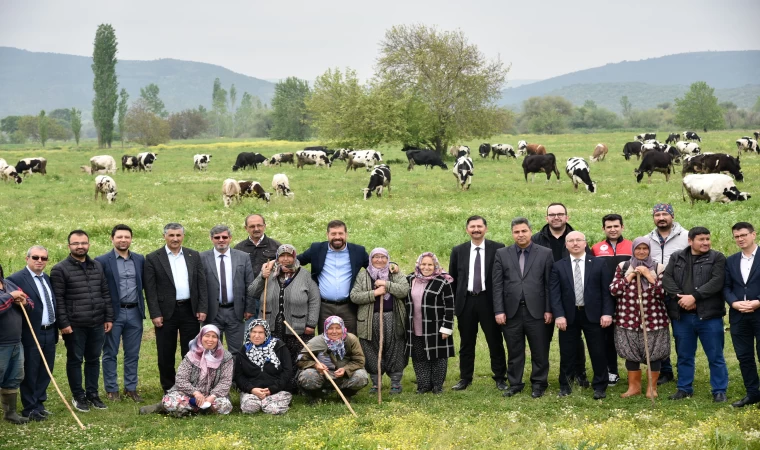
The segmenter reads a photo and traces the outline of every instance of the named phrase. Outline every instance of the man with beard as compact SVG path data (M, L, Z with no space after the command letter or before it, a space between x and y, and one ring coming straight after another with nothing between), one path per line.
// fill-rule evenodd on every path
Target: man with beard
M104 382L108 400L120 401L117 371L117 354L122 340L124 356L124 395L136 402L143 402L136 390L138 382L138 365L143 329L143 321L145 317L145 309L143 293L143 281L144 257L130 251L132 239L132 230L128 225L120 224L112 228L111 239L114 249L95 259L102 264L108 284L114 312L115 320L112 331L106 335L102 359Z
M531 237L532 242L552 250L553 262L556 262L569 255L565 240L567 235L575 229L568 223L569 217L567 209L563 203L551 203L547 208L546 223L541 230ZM587 378L585 364L585 349L583 340L580 336L576 353L577 357L574 365L567 372L568 379L577 381L578 385L584 388L591 387ZM549 323L546 327L548 338L546 342L548 354L554 332L554 323ZM590 254L590 249L586 243L585 251Z
M311 272L313 280L318 284L321 298L320 317L318 324L320 334L323 333L323 323L329 316L337 316L343 319L348 332L356 335L357 329L356 305L350 301L350 291L361 268L367 268L369 264L369 256L364 247L347 242L347 228L345 223L339 220L333 220L327 224L327 241L313 243L305 252L296 257L301 265L311 264Z
M653 220L656 227L650 234L650 245L651 253L650 257L654 260L666 266L672 254L688 247L688 231L683 228L678 222L674 222L674 210L671 204L659 203L653 207ZM669 357L662 361L660 376L658 380L658 386L674 380L673 366Z
M274 260L277 250L281 244L265 234L266 228L266 223L264 217L259 214L249 214L245 220L245 227L249 235L249 237L235 245L234 249L242 251L250 255L250 260L254 278L258 275L264 263ZM258 318L258 312L260 308L260 298L254 299L255 304L252 311L254 318ZM247 321L250 317L250 313L246 311L244 314Z
M67 350L66 374L73 397L72 404L78 411L89 412L89 404L98 409L108 409L98 396L98 384L100 372L100 358L106 334L111 331L114 319L114 313L107 280L104 274L102 264L88 256L89 245L89 236L84 230L74 230L68 235L69 256L52 268L50 276L56 301L56 323L62 334ZM82 387L82 368L83 360L85 388Z

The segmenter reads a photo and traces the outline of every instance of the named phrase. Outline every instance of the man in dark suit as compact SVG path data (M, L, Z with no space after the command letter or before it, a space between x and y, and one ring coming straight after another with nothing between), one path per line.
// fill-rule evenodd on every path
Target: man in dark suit
M759 355L755 355L755 347L760 348L760 269L758 269L756 235L754 227L749 222L738 222L732 228L733 237L740 251L728 257L726 262L723 295L730 307L729 314L730 330L734 348L738 360L746 391L745 397L733 403L732 407L741 407L752 404L760 403L760 379L755 359Z
M104 384L108 399L112 401L120 401L117 371L117 357L121 341L123 345L124 359L123 367L124 395L136 402L142 402L142 398L137 394L139 356L143 331L143 320L145 316L145 309L143 293L143 273L145 260L142 255L131 252L132 230L128 225L118 224L112 229L111 238L114 249L96 258L102 265L108 284L115 317L113 328L106 336L103 351L102 361Z
M333 315L337 315L343 319L348 332L355 334L357 329L356 305L350 302L349 295L359 271L369 265L369 256L364 247L347 242L347 228L345 223L339 220L333 220L327 224L327 241L312 243L308 250L297 256L298 261L303 265L311 264L310 270L313 279L319 286L321 299L320 318L318 323L319 333L323 333L323 325L326 318Z
M599 258L594 258L586 253L586 240L584 235L576 230L568 233L565 240L569 255L554 263L550 279L550 294L552 309L556 325L559 330L560 360L559 382L560 386L559 398L571 394L572 379L569 372L579 356L577 350L582 330L585 336L594 373L592 384L594 391L594 399L606 398L606 389L609 382L606 355L606 345L602 329L611 325L614 311L614 303L610 293L606 262Z
M200 255L197 251L183 247L184 229L180 223L169 223L164 228L164 238L167 244L146 256L144 275L144 288L150 316L155 328L159 374L162 388L167 392L175 383L175 355L177 344L177 336L179 332L181 352L183 356L189 351L189 342L198 334L201 322L205 321L208 309L207 288L205 274Z
M247 295L247 286L253 282L254 276L249 255L242 251L230 248L231 238L231 231L226 225L217 225L210 230L210 238L214 247L200 254L205 271L208 299L208 314L206 318L206 324L214 324L223 333L228 349L233 355L237 354L243 343L244 327L244 321L254 316L255 310L255 300Z
M504 244L485 239L487 228L487 220L480 216L472 216L467 219L466 230L471 240L453 248L450 257L449 272L454 278L453 289L455 293L455 314L458 320L458 329L460 336L460 380L451 389L456 390L464 390L472 383L475 359L475 350L479 323L485 335L490 355L491 370L498 389L503 390L508 388L505 382L507 367L503 341L494 317L492 293L493 289L492 270L494 258L497 250L504 247Z
M508 357L507 375L510 387L504 392L503 396L510 397L522 391L524 387L523 376L525 361L525 341L527 337L531 353L532 367L531 376L532 398L542 397L548 385L549 359L548 335L545 326L553 321L550 304L549 281L553 262L552 251L531 241L531 229L529 221L524 218L515 218L511 223L512 235L516 244L497 250L493 270L493 308L497 324L501 325L501 329L507 343Z
M22 416L34 421L44 421L50 412L44 408L44 403L47 399L46 390L50 382L50 378L42 360L42 358L34 340L33 333L37 336L44 357L51 371L54 370L56 344L59 336L56 326L55 297L50 279L44 272L48 259L48 250L43 246L35 245L28 250L26 258L27 266L7 278L17 285L34 302L35 308L27 309L32 328L30 329L26 321L22 321L22 342L24 350L24 378L20 386L21 401L23 407Z

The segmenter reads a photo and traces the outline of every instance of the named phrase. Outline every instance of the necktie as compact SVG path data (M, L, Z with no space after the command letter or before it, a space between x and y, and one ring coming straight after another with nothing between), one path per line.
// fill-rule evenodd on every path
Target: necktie
M575 297L575 302L576 306L584 306L583 295L583 282L581 274L580 265L581 259L575 259L574 281Z
M525 250L520 250L519 260L519 264L521 275L522 276L524 275L525 257Z
M55 323L54 311L51 299L47 289L45 285L44 280L42 276L35 276L38 280L41 285L44 296L45 304L47 308L49 325L51 325Z
M475 247L476 255L474 264L473 285L473 294L479 294L482 290L481 264L481 259L479 251L480 249L479 247Z
M221 305L227 305L228 303L227 289L226 270L224 260L225 255L220 255L220 268L219 272L221 289Z

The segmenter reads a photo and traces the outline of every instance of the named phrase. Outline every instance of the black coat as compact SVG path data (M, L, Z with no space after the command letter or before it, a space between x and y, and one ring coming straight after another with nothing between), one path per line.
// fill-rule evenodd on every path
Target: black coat
M165 247L161 248L147 255L145 261L143 284L151 320L162 316L167 321L172 315L176 305L176 293L172 271ZM201 313L208 314L208 306L207 285L205 275L205 271L199 252L182 246L184 257L188 272L192 310L194 314Z
M728 257L726 261L723 294L726 302L730 305L737 301L760 299L760 275L758 258L754 258L746 284L743 279L740 266L741 262L741 251ZM729 321L732 325L736 324L744 318L747 320L760 320L760 309L755 310L753 313L742 313L732 307L729 310Z
M705 254L694 257L693 266L693 282L694 290L690 292L684 292L683 287L687 265L686 252L691 252L691 246L674 253L670 258L663 275L663 287L670 297L666 304L669 317L674 320L680 320L680 311L677 294L689 294L694 296L696 301L696 312L701 320L705 320L725 316L726 312L723 294L726 258L723 254L711 249Z
M69 255L66 259L55 265L51 270L50 277L56 301L56 324L59 329L70 327L89 327L100 326L115 319L108 284L101 264L87 256L85 262L86 271L80 262Z
M22 342L25 347L36 347L35 341L32 332L39 334L42 321L44 298L41 298L37 289L37 284L27 268L27 266L6 278L21 288L31 299L35 307L27 310L32 326L31 331L25 319L22 323ZM56 300L51 281L48 275L44 273L42 275L50 289L51 299L54 311L56 307ZM55 333L54 343L58 343L59 334Z
M455 280L452 284L452 288L455 294L455 313L458 317L462 312L464 308L469 278L469 267L471 248L471 240L453 248L450 256L449 273ZM504 248L504 244L486 239L485 238L484 243L485 248L482 262L485 270L485 301L492 302L492 292L493 288L492 269L495 255L497 250Z
M284 342L279 339L275 345L275 352L280 362L279 368L276 368L271 362L267 361L262 368L252 363L246 354L245 344L243 345L236 356L234 378L235 383L241 392L250 393L253 388L268 388L271 394L275 394L288 388L288 384L293 374L291 356Z
M319 284L319 276L324 267L329 244L326 240L322 242L312 243L310 247L305 252L298 255L297 258L301 265L311 264L310 270L312 278L315 283ZM364 247L357 244L347 243L352 274L351 279L351 289L361 268L367 268L369 264L369 256Z
M584 311L588 320L593 323L600 323L601 315L613 316L615 312L615 304L611 295L608 281L606 261L600 258L595 258L585 253L585 268L583 286ZM560 317L566 318L568 324L574 323L576 315L580 313L575 306L575 287L572 257L568 256L553 264L550 280L550 296L553 314L555 318Z
M452 285L443 278L439 276L430 281L425 288L422 300L423 330L422 334L425 341L425 350L428 360L455 357L453 338L454 300ZM406 298L405 304L408 321L407 330L407 336L406 357L410 356L412 343L413 329L413 305L411 296L413 275L409 275L407 279L410 286L409 294ZM442 332L449 334L448 338L444 340L440 337Z

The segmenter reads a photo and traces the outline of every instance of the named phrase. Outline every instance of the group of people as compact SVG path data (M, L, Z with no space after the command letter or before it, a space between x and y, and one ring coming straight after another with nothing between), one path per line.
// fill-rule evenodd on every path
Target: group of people
M592 387L594 399L606 398L606 388L619 382L618 357L625 359L628 389L621 397L642 395L642 364L649 364L648 397L657 397L657 386L675 379L670 357L671 325L677 356L677 390L669 399L692 397L697 340L707 356L714 402L725 402L728 374L723 354L725 303L730 306L731 333L747 396L733 403L734 408L760 402L760 385L754 352L760 341L760 276L755 266L756 234L752 225L743 221L731 227L739 252L727 258L710 247L710 231L703 227L681 228L669 203L653 207L654 231L632 241L623 238L623 217L612 213L601 218L605 239L590 247L584 234L571 228L566 206L555 202L547 208L546 225L535 234L528 219L518 217L511 222L512 246L488 240L486 218L471 215L465 224L470 240L452 249L447 273L434 253L421 253L410 275L403 275L384 247L369 251L348 241L347 224L335 219L327 225L327 241L314 243L302 253L267 236L265 217L254 213L244 219L248 236L232 248L232 231L222 224L210 229L211 248L201 253L183 246L184 227L172 222L163 228L166 245L145 256L131 252L132 230L128 225L116 225L110 234L114 249L94 259L89 256L89 235L82 229L68 234L69 256L45 275L49 252L38 244L28 250L25 268L5 278L0 267L0 391L5 419L14 423L46 420L50 412L44 407L49 380L44 361L52 371L59 329L67 350L66 371L74 408L80 411L108 408L99 396L100 359L107 401L143 401L137 390L139 356L146 310L154 326L160 382L165 394L160 403L141 408L140 413L162 412L178 416L200 412L227 414L234 409L228 394L233 387L240 391L240 409L245 413L284 414L299 391L318 404L331 390L333 380L348 400L367 385L376 393L381 372L390 378L390 394L401 394L403 373L411 356L418 393L442 393L450 358L455 354L453 335L455 315L460 339L459 380L451 389L464 391L473 381L476 341L480 327L486 337L494 382L507 398L525 389L526 340L531 360L530 386L532 398L543 397L548 385L549 352L555 326L559 331L559 397L571 395L573 386ZM123 346L123 390L118 389L117 352ZM594 372L591 382L586 375L586 349ZM178 338L183 359L177 368L175 358ZM20 388L22 411L18 416L16 402Z

